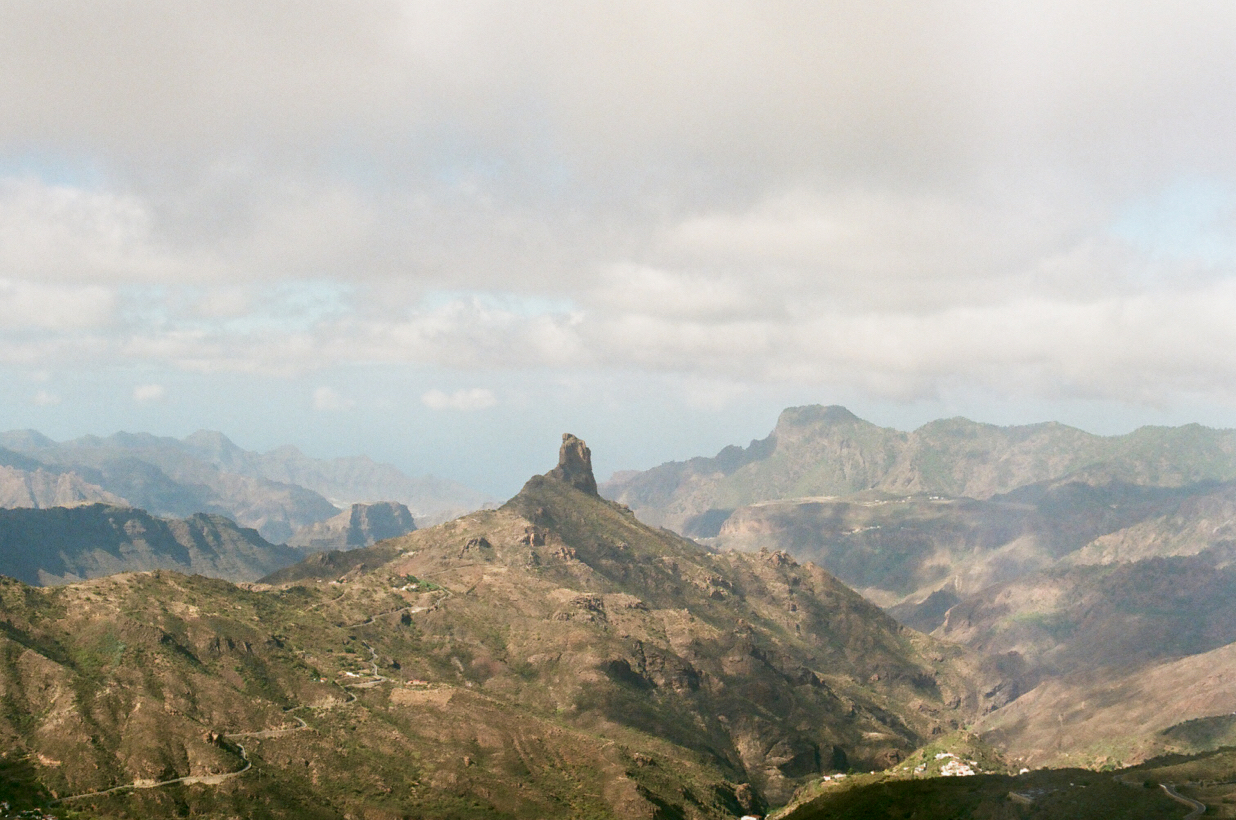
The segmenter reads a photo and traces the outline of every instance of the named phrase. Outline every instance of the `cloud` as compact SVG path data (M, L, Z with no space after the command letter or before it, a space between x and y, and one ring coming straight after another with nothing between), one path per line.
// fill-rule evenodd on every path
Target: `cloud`
M445 368L462 380L481 370L676 374L708 403L768 382L847 388L893 398L933 395L960 385L1034 396L1085 395L1142 403L1184 391L1226 398L1235 373L1225 316L1236 307L1236 79L1231 53L1236 7L1208 1L1170 9L1143 3L903 4L893 13L867 4L609 3L545 10L523 2L353 4L330 0L270 8L231 1L200 6L8 4L0 13L0 108L0 361L39 369L100 364L283 376L378 362ZM494 400L431 390L428 406L461 410ZM347 409L353 402L324 387L312 399L318 409Z
M355 400L343 396L330 387L322 386L316 389L313 394L313 406L315 410L329 412L349 410L356 406Z
M65 286L50 285L34 282L0 279L0 338L7 333L34 330L73 333L83 330L104 327L113 320L117 305L116 293L109 288L89 285Z
M164 386L157 384L146 384L135 387L133 391L133 400L139 404L148 404L161 402L165 400L168 395Z
M424 405L435 410L446 410L473 411L486 409L495 405L498 401L492 391L482 388L472 388L459 390L449 393L436 389L430 390L423 394L421 398Z
M61 403L62 399L57 395L45 390L38 390L31 399L34 404L42 407L49 406L53 406Z

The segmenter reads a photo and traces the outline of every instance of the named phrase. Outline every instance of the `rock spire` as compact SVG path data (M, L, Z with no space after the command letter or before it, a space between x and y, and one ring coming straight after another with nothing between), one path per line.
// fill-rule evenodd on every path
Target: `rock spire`
M569 433L564 433L557 466L546 475L551 478L564 482L582 491L592 495L598 495L597 485L592 468L590 451L584 441Z

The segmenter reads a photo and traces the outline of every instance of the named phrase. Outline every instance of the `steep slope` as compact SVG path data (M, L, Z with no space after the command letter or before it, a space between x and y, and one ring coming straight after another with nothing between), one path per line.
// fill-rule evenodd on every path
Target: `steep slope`
M1176 428L1143 428L1123 436L1101 437L1056 423L1003 427L958 419L939 420L909 433L878 427L839 407L810 406L785 409L770 436L745 448L728 447L715 457L668 463L645 472L617 476L601 488L606 496L630 505L642 519L691 535L714 536L725 518L738 507L765 501L848 495L868 489L899 495L928 494L985 499L1028 485L1068 478L1090 484L1119 483L1171 487L1236 479L1236 431L1214 430L1195 425Z
M1056 568L985 589L962 599L948 610L943 624L932 634L989 653L1017 652L1025 661L1029 672L1041 676L1053 676L1102 667L1139 668L1158 661L1207 652L1236 641L1236 566L1232 566L1233 552L1229 549L1192 556L1159 558L1103 565Z
M532 678L553 677L557 685L545 707L569 710L671 738L739 770L773 797L784 797L794 780L831 767L893 762L933 733L947 730L988 704L968 680L980 673L974 661L904 628L814 565L800 565L784 553L710 553L668 531L646 528L628 511L589 492L591 473L570 460L576 440L564 441L563 462L550 476L533 478L518 495L499 510L479 513L366 550L324 554L264 579L272 583L338 578L356 584L371 576L416 577L468 592L424 617L469 646L477 664L503 688L516 688L510 668L524 668ZM988 686L983 691L998 700L1013 693Z
M1135 763L1169 751L1193 751L1232 743L1232 715L1236 713L1236 643L1212 651L1129 671L1104 667L1048 680L1014 702L987 716L975 726L985 740L1001 748L1022 764L1032 766L1065 765L1099 765L1116 762ZM1188 723L1211 723L1221 720L1224 730L1217 738L1197 738L1190 744Z
M762 811L816 772L893 762L921 743L1002 702L999 677L963 650L905 629L821 570L778 553L715 555L671 533L642 526L627 510L590 493L587 448L573 437L565 440L559 468L531 481L507 505L359 550L322 554L270 577L273 587L240 589L218 581L163 572L119 576L41 591L11 581L0 584L0 738L27 770L30 788L63 796L188 775L208 780L73 798L72 807L101 817L197 814L288 817L728 817Z
M354 549L371 545L379 541L404 535L417 529L412 516L406 506L391 501L371 504L357 503L335 517L298 531L288 541L288 546L317 551Z
M708 544L729 549L781 548L804 560L815 561L916 628L929 632L941 623L945 610L965 595L1061 564L1103 563L1117 557L1194 552L1230 540L1231 530L1223 528L1220 516L1231 507L1235 484L1206 483L1184 487L1145 487L1117 482L1098 485L1069 480L1036 484L985 500L936 496L893 496L872 491L840 499L757 503L733 512Z
M255 530L238 528L229 518L199 513L182 520L157 518L139 509L102 504L93 504L66 508L0 510L0 573L33 584L57 584L134 570L169 569L238 581L250 581L302 558L305 552L266 542Z

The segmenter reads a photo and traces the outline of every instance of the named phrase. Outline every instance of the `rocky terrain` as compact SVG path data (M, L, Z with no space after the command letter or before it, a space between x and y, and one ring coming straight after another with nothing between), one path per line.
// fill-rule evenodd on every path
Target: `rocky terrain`
M838 408L807 407L785 410L772 435L745 448L728 448L713 459L695 459L613 479L601 489L649 518L673 526L716 549L781 550L827 569L910 626L1001 659L1020 698L984 717L977 727L985 739L1027 765L1136 763L1164 751L1198 753L1236 739L1226 717L1232 709L1225 680L1235 678L1230 649L1236 639L1236 574L1235 433L1199 427L1145 428L1125 436L1099 437L1053 423L1005 429L959 419L935 422L910 433L878 428Z
M5 751L2 789L95 816L198 814L286 817L727 817L763 811L821 772L887 766L1008 699L1002 671L968 651L906 629L819 568L778 552L715 554L671 533L642 525L626 508L596 496L586 446L569 436L554 471L534 478L508 504L361 549L320 554L248 588L165 571L122 575L43 590L9 580L0 585L0 733Z
M43 509L0 509L0 574L34 585L62 584L124 572L163 569L239 581L251 581L303 558L307 552L267 542L253 529L240 528L226 517L199 513L184 519L161 519L138 509L101 503Z
M288 541L289 546L311 551L343 550L369 546L381 540L402 536L417 529L412 516L407 506L394 502L356 503L333 518L307 527L294 534Z
M336 504L385 501L401 502L425 520L441 520L484 505L486 498L466 487L431 477L416 479L405 476L393 467L362 458L318 460L308 458L290 446L262 454L242 450L220 433L204 431L182 439L122 433L105 438L90 436L58 443L34 431L13 431L0 436L0 506L41 508L99 501L142 508L158 516L183 517L201 512L228 516L242 526L255 528L271 542L285 542L297 531L340 514Z

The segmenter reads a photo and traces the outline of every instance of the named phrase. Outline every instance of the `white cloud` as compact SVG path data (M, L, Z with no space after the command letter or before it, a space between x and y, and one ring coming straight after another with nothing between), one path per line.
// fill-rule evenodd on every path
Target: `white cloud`
M146 384L135 387L133 391L133 397L134 401L140 404L150 404L164 401L167 396L167 392L164 386L157 384Z
M33 396L31 400L37 406L53 406L61 403L62 399L57 395L45 390L38 390Z
M763 381L851 387L873 395L915 398L961 385L1038 395L1083 394L1139 403L1181 391L1225 397L1236 375L1227 320L1236 304L1229 282L1236 271L1235 6L1206 2L1177 7L1114 3L902 4L893 14L865 3L615 2L544 9L521 2L355 4L326 0L279 8L230 1L187 8L139 2L121 8L14 3L0 10L0 51L6 55L0 121L0 361L37 369L105 363L285 375L338 366L393 362L469 373L512 369L678 374L704 405ZM1196 223L1175 227L1188 202L1130 221L1129 210L1180 189L1217 191L1199 252ZM480 406L494 395L430 391L425 403L446 409ZM347 409L356 403L323 386L312 398L317 409Z
M33 177L0 179L0 275L36 281L107 282L149 281L193 272L197 262L186 257L176 258L157 248L152 232L150 207L137 196L89 190L69 185L48 185Z
M349 410L356 406L355 400L341 395L335 389L325 386L320 386L313 392L313 406L315 410L329 412Z
M428 391L422 395L422 403L431 409L440 410L476 411L492 407L497 403L497 399L491 390L480 388L460 389L450 393L435 389Z
M0 279L0 339L7 332L30 330L57 331L69 333L106 326L113 320L116 308L116 294L110 288L88 285L50 285L34 282Z

